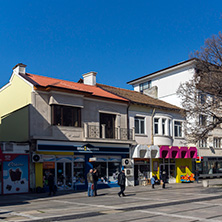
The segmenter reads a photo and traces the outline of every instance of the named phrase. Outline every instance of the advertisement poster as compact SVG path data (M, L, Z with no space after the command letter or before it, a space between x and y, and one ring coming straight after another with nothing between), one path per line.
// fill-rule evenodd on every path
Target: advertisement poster
M3 166L3 194L9 194L24 193L29 191L29 174L28 155L4 154L3 159L4 157Z

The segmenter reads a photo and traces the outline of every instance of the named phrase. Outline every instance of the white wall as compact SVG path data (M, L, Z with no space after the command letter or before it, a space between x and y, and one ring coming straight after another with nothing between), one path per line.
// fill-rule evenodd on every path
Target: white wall
M181 83L185 83L187 81L191 79L194 73L194 65L187 65L187 66L175 69L172 71L166 71L160 75L161 74L152 75L143 79L134 85L133 86L135 91L139 91L139 84L147 81L150 80L152 81L151 86L157 86L158 88L158 99L160 99L167 102L181 107L180 99L179 98L176 94L176 92L178 89Z

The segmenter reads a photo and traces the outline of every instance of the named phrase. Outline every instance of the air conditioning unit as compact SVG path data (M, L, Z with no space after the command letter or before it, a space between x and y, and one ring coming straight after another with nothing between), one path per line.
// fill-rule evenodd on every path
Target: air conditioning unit
M32 157L32 162L43 162L43 160L42 155L38 154L33 154Z
M122 166L127 167L132 167L132 160L128 158L124 158L126 159L122 159Z
M126 177L130 177L134 175L134 169L132 168L125 168L124 171L125 169L125 173Z

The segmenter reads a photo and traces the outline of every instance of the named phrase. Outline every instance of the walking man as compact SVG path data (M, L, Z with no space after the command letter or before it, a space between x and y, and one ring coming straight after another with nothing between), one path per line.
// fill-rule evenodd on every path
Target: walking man
M165 188L165 184L167 179L166 171L164 170L163 169L162 176L162 181L163 183L162 188Z
M54 177L52 173L50 171L48 178L49 193L49 196L51 196L52 192L54 196L55 194L55 189L54 185L55 185L54 181Z
M123 195L121 196L125 196L124 192L125 190L125 178L126 180L125 176L125 172L123 167L122 170L119 174L118 177L118 184L120 187L120 192L118 194L120 198L121 194Z
M93 197L93 188L94 184L93 181L94 183L93 178L93 169L90 169L90 170L87 175L88 189L88 196L91 197L89 196Z
M199 173L198 169L196 169L195 174L195 179L198 184L199 178Z
M94 195L97 196L97 188L98 176L99 178L98 173L96 167L93 172L93 176L94 188Z

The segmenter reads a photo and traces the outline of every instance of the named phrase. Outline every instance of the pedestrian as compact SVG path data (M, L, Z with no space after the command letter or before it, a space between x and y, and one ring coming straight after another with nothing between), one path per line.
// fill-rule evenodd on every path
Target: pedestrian
M155 182L155 177L153 175L151 179L152 188L154 189L155 187L154 188Z
M198 169L196 169L195 174L195 179L198 184L199 181L199 173Z
M88 196L91 197L89 196L93 197L93 188L94 184L93 177L93 169L90 169L87 175L88 189Z
M93 172L93 176L94 190L94 196L97 196L97 184L99 176L98 173L97 169L95 168Z
M165 184L167 179L166 171L164 170L163 170L161 178L162 180L163 185L162 183L162 188L165 188Z
M125 196L124 192L125 190L125 178L126 180L124 168L121 169L123 170L119 173L118 178L118 184L120 187L120 192L118 194L120 198L121 194L123 195L121 196Z
M54 196L56 192L55 188L54 177L52 173L50 171L48 178L49 193L49 196L53 195L52 194L52 192Z

